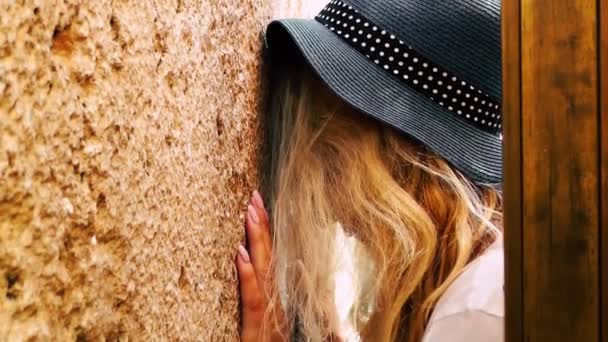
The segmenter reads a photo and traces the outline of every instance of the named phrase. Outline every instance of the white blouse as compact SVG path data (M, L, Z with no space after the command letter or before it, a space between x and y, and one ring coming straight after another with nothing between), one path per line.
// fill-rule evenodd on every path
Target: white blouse
M448 288L439 300L431 316L423 337L423 342L500 342L504 341L504 261L502 237L499 237L484 253L470 263Z

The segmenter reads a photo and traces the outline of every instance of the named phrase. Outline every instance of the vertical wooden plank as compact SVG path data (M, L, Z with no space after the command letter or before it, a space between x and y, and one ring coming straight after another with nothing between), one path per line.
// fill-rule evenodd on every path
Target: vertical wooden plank
M506 314L505 325L506 341L522 341L524 328L523 313L522 262L523 255L522 242L522 177L521 160L522 156L521 139L521 23L520 1L502 1L503 99L503 158L504 224L505 264L505 289L506 297L505 310Z
M597 2L586 0L547 0L543 1L522 1L522 127L523 243L524 253L523 270L525 341L599 341L599 283L598 266L599 228L598 111L598 95Z
M599 0L599 17L600 39L598 40L600 47L600 118L601 126L600 130L601 144L600 166L601 170L600 206L601 228L601 259L600 263L601 281L601 311L602 342L608 342L608 198L605 197L608 192L608 2Z

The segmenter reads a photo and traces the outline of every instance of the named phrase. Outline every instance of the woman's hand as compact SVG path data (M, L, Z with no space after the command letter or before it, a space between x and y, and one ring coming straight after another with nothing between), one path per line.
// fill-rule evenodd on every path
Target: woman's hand
M277 331L275 324L270 322L263 327L264 320L270 294L265 293L265 289L274 289L274 283L267 287L267 282L273 281L273 277L268 277L272 250L272 243L270 234L269 219L262 198L256 190L250 200L246 217L246 230L248 250L241 245L238 249L238 254L236 263L240 282L242 317L241 341L246 342L280 342L287 341L286 333ZM282 312L276 312L280 324L284 316Z

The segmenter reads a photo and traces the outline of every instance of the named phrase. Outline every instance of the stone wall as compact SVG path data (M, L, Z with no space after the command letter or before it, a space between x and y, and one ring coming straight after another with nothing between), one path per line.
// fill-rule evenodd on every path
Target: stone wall
M274 13L270 1L242 0L158 0L154 1L116 0L26 0L22 1L0 0L0 341L170 340L231 341L238 339L238 300L234 255L242 234L242 214L247 197L256 184L256 152L258 145L260 31Z

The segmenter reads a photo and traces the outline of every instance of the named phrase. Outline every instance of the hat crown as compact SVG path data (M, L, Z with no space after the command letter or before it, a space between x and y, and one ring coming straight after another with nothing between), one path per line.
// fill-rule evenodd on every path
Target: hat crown
M346 2L375 24L392 33L431 60L456 74L462 79L472 83L495 99L501 100L501 38L500 15L500 0L348 0Z

